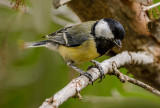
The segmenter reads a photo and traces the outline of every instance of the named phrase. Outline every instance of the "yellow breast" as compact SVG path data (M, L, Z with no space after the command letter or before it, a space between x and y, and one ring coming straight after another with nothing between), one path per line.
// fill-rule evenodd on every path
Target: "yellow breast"
M94 39L88 39L90 40L83 43L83 44L77 47L68 47L61 45L59 47L59 52L63 57L66 61L74 61L74 63L79 64L77 63L85 62L89 61L100 56L101 55L97 53L96 45L94 41L92 40Z

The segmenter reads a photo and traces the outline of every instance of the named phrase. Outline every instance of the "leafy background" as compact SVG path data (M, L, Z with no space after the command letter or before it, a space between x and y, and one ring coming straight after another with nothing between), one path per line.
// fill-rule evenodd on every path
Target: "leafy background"
M21 0L26 4L26 8L21 6L19 9L11 9L14 5L14 1L10 4L11 1L7 0L0 0L0 108L35 108L41 105L43 101L47 98L51 96L66 85L72 79L78 76L78 73L68 68L62 57L56 52L54 52L45 48L41 48L27 49L23 48L24 41L26 42L42 40L42 36L53 32L63 27L72 24L79 23L80 21L72 11L65 6L61 7L57 10L53 10L52 0L47 0L47 2L43 0ZM72 98L59 107L62 108L75 108L73 107L82 108L80 107L99 108L140 108L144 107L147 108L160 108L160 98L154 95L143 89L129 83L123 84L119 81L116 77L107 75L105 79L101 83L95 82L93 86L90 85L80 92L83 98L84 99L80 101L77 99ZM92 63L85 63L78 66L85 70ZM100 58L99 57L98 61L102 61L108 58L107 56L104 56ZM121 67L120 71L127 74L127 69ZM154 0L154 2L158 2L160 0ZM159 6L158 9L160 10Z

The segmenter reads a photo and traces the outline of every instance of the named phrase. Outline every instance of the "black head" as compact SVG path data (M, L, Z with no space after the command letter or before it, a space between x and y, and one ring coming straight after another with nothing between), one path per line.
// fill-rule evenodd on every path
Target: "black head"
M113 19L109 18L105 18L103 19L102 19L98 21L93 25L92 30L92 34L93 34L95 38L104 38L104 39L112 41L117 47L121 47L121 41L124 37L125 33L125 31L123 27L120 23L120 22L117 21Z
M125 35L125 31L123 27L120 23L120 22L117 21L113 19L108 18L104 18L103 20L108 23L109 27L112 32L112 34L113 34L115 39L119 39L122 40L123 39Z

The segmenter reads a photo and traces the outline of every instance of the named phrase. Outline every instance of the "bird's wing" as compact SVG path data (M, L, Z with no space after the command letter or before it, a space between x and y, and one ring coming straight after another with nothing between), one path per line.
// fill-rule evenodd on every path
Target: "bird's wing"
M48 35L43 37L43 38L48 37L52 37L58 34L59 33L65 32L66 30L72 27L73 26L68 26L70 27L67 27L60 29L59 30Z
M63 45L70 47L80 46L78 45L80 45L91 37L92 37L90 31L91 33L91 25L94 25L92 24L96 22L94 21L90 21L88 22L82 23L74 26L70 26L59 30L58 31L53 33L49 35L48 34L49 38L46 40L51 40L60 44Z
M89 37L87 37L89 36L84 33L80 33L75 35L72 35L66 32L62 33L59 33L58 35L51 37L46 40L48 40L52 41L65 46L72 47L79 46L80 45L87 40L88 40Z

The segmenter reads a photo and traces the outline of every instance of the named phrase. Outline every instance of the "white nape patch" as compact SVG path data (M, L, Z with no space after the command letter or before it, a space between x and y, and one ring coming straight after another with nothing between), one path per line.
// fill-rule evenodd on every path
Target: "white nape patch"
M115 37L114 36L111 30L110 29L110 28L107 22L105 22L102 18L102 21L101 19L95 27L95 33L96 37L103 37L107 39L111 39Z

